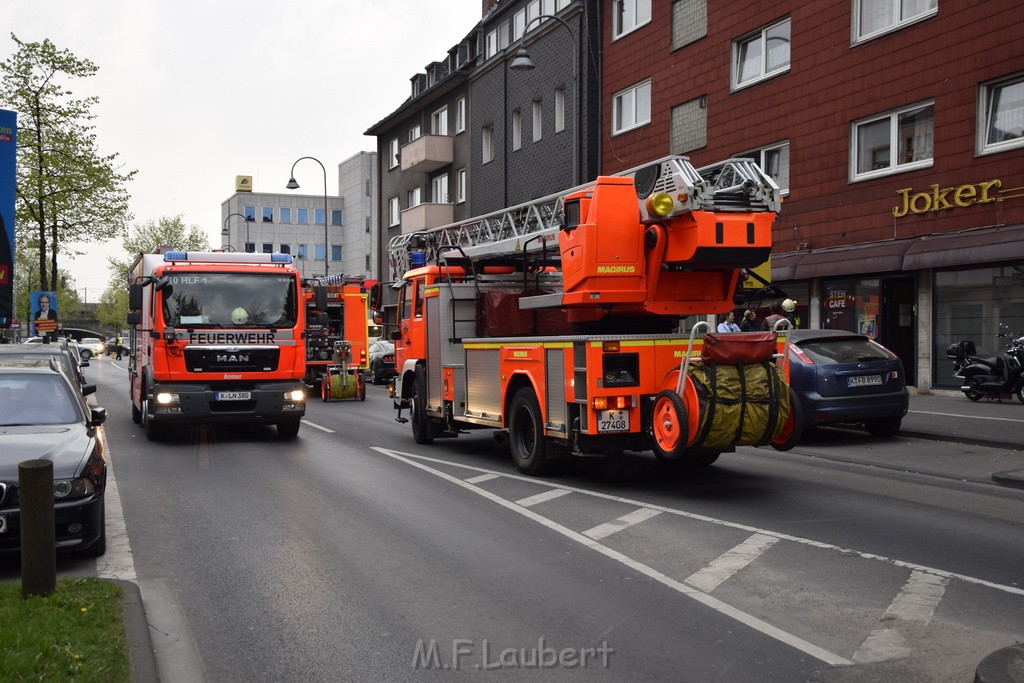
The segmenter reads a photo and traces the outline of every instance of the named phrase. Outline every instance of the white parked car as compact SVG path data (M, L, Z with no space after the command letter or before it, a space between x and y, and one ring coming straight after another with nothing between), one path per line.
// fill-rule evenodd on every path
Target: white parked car
M103 354L106 346L104 341L98 338L92 337L85 337L78 342L81 352L81 357L86 360L93 356L98 356Z

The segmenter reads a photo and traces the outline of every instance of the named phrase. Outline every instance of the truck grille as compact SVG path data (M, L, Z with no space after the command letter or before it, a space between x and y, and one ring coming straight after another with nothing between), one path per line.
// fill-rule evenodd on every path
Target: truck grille
M186 367L189 372L273 372L278 368L280 349L274 345L270 347L185 347L185 357Z

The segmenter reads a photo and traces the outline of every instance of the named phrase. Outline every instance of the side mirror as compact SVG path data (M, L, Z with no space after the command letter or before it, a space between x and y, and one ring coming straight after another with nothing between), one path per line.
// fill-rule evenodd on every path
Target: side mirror
M97 389L96 384L86 384L82 386L81 392L83 396L87 396L96 393ZM105 416L105 410L104 413Z
M141 314L137 311L130 311L127 315L127 324L131 326L137 326L141 321Z
M371 288L369 292L368 301L369 308L375 311L380 310L381 306L381 298L382 292L380 283L375 283Z
M139 311L142 307L143 292L142 294L143 285L139 284L131 284L129 287L129 309L132 311Z
M91 418L89 422L89 426L100 426L106 421L107 415L106 409L101 407L95 407L91 409Z
M390 336L393 341L400 341L401 339L401 331L397 329L396 330L391 331Z

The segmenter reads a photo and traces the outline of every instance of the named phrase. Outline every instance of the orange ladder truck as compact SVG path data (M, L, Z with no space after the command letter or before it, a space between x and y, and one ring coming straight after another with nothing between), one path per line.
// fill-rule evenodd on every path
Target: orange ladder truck
M543 474L555 457L650 450L663 462L704 467L741 444L791 449L800 432L794 394L786 382L785 338L774 333L700 334L708 323L698 323L687 333L680 328L684 318L731 311L740 271L763 263L770 253L772 224L780 207L779 187L749 159L732 159L697 171L685 157L673 156L572 190L456 224L392 239L388 257L397 274L396 377L390 387L399 422L411 421L413 437L420 445L475 429L495 429L506 435L515 466L526 474ZM378 308L379 291L371 293L371 307Z

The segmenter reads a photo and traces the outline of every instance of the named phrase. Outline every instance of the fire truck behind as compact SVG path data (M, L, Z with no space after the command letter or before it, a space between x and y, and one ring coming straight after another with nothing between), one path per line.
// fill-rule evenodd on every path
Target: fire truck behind
M305 410L305 393L302 381L305 370L305 311L302 301L300 275L287 254L189 252L158 248L154 253L141 254L129 272L129 305L130 391L133 421L143 426L150 441L163 439L172 427L189 424L257 422L276 425L281 438L295 437Z
M319 393L324 401L346 398L365 400L365 373L368 367L369 332L368 328L367 283L365 277L338 275L311 281L305 286L304 297L307 315L306 340L307 350L305 382L311 391Z

